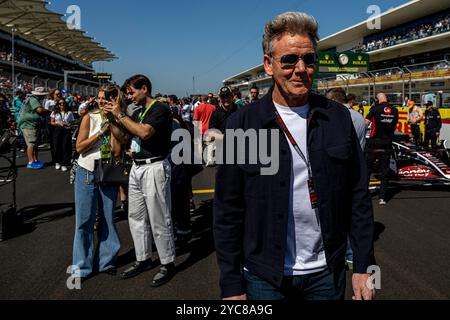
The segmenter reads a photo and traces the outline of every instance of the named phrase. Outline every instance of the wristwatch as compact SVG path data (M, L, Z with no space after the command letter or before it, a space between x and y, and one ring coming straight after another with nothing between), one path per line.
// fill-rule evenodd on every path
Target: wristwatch
M118 116L118 119L121 120L128 115L125 114L127 113L121 112L120 112Z

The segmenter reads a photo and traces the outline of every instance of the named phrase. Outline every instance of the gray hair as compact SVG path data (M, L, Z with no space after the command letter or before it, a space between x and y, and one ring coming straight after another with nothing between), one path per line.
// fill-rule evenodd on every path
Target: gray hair
M287 12L277 16L273 20L266 24L263 39L263 48L264 54L270 55L272 52L272 43L275 39L279 39L283 34L288 33L295 35L301 35L305 34L309 36L315 48L317 47L317 42L319 41L318 30L318 24L314 17L302 12Z

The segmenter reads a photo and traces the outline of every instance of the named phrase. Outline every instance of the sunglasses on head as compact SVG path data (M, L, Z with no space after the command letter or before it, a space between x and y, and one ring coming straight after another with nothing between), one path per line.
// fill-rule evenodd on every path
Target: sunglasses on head
M287 54L282 56L279 61L283 68L284 67L293 67L297 64L300 59L304 62L305 66L314 66L317 62L318 58L316 53L307 53L302 56L295 54Z

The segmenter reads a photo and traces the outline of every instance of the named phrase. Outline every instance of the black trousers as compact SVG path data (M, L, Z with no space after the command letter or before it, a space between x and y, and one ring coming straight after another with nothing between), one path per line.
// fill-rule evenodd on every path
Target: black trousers
M53 131L53 148L54 162L62 165L63 166L70 166L71 162L72 154L72 148L71 131L72 130L58 127L55 127Z
M421 138L420 125L418 124L412 124L410 125L413 136L414 141L418 147L419 146L421 145Z
M55 155L54 151L55 149L54 144L55 140L54 136L55 132L55 127L50 124L47 124L48 130L48 137L50 145L52 163L58 162L56 161L55 160Z
M429 148L430 140L432 149L435 149L437 145L437 134L439 131L439 129L428 129L430 130L426 130L425 135L424 147L427 149Z
M190 177L187 172L185 165L177 165L172 167L171 192L172 211L171 211L173 223L177 231L182 233L185 232L190 231L191 227L190 216L190 195L191 191L189 187Z
M366 158L367 162L368 174L369 181L374 168L374 164L377 159L379 159L380 163L381 182L379 199L386 199L388 183L389 168L390 162L390 157L392 148L392 144L391 140L377 139L371 139L368 143L366 149Z

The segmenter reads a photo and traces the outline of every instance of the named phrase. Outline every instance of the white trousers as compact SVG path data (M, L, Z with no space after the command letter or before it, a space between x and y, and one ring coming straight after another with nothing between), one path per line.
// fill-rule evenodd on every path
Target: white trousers
M214 153L215 151L215 141L207 141L205 142L206 158L206 164L207 166L214 165L215 163Z
M171 214L171 194L170 190L171 168L167 159L156 163L137 166L133 165L130 173L129 186L129 224L131 233L134 243L137 261L144 261L152 257L152 239L154 240L161 264L167 264L175 261L175 247L173 229Z

